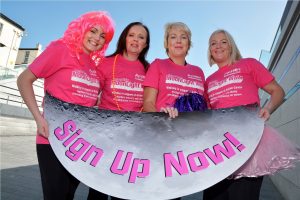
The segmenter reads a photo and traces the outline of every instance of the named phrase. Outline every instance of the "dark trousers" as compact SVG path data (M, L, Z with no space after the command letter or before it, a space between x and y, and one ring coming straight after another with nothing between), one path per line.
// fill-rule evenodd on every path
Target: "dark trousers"
M65 169L59 161L55 155L50 145L48 144L37 144L36 148L40 171L43 191L44 200L73 200L75 192L80 182ZM88 200L101 200L107 199L107 195L101 193L91 188L89 190Z
M116 197L111 197L111 200L124 200ZM177 198L175 199L170 199L173 200L180 200L182 198Z
M203 196L203 200L259 200L260 191L263 179L263 177L251 178L245 177L236 180L230 179L225 179L211 187L205 190L204 191Z
M113 196L109 197L112 199L110 200L123 200L123 199L115 197L111 197Z
M111 200L124 200L116 197L111 197ZM175 199L170 199L173 200L180 200L182 198L177 198Z
M108 199L108 195L105 194L91 188L89 188L89 192L88 195L87 200L106 200Z

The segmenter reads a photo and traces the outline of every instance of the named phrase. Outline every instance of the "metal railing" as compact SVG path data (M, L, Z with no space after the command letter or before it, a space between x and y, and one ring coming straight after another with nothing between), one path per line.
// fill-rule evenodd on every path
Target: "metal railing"
M19 92L19 90L14 88L3 85L0 85L0 103L17 106L22 107L26 107L26 105L24 101ZM43 96L37 95L35 95L37 103L39 108L42 109L42 106Z
M4 79L14 78L18 76L18 72L19 71L8 68L4 67L0 67L0 80L6 80Z

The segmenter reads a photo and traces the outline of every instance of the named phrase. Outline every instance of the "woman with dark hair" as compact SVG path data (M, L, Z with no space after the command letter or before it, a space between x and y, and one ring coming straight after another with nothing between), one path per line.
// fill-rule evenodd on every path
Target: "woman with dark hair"
M44 90L51 95L63 101L88 107L92 107L96 104L98 95L100 90L98 78L96 72L97 65L102 61L105 52L114 34L114 23L108 13L103 11L92 11L84 14L70 23L62 38L52 42L45 50L19 77L17 81L19 90L27 106L31 112L37 124L37 153L41 176L44 199L49 200L69 200L73 199L76 189L80 182L74 177L64 168L55 155L48 141L49 134L47 121L40 112L37 105L33 89L33 82L38 78L44 78ZM88 199L99 199L103 198L103 194L91 189L90 190ZM84 98L81 93L85 93Z
M141 111L143 103L143 88L142 86L149 63L147 62L146 57L150 44L150 37L148 28L140 22L132 22L122 32L119 38L116 51L111 55L105 58L98 68L98 74L100 78L100 86L102 90L100 98L99 108L108 110L131 111Z
M117 48L115 52L109 56L107 56L99 66L97 71L100 79L100 86L102 90L100 97L99 109L125 111L135 111L139 112L142 110L143 100L143 88L142 86L149 63L147 62L146 57L150 44L150 36L148 28L140 22L132 22L125 27L120 36L117 43ZM120 198L111 197L111 200L117 200Z

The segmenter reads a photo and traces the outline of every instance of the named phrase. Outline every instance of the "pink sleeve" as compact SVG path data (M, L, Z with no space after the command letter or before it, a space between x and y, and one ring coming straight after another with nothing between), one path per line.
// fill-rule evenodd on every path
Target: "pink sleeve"
M97 70L97 74L99 78L100 88L100 90L102 90L104 86L105 78L105 76L103 70L104 66L103 63L100 63L100 65L98 65Z
M272 81L274 80L274 76L268 71L264 65L255 59L248 59L249 66L253 77L254 83L260 88L262 88L268 84Z
M157 89L159 88L159 83L160 73L158 60L155 60L155 61L151 63L149 68L146 74L145 81L144 79L143 86L146 87L151 87Z
M199 68L201 72L202 77L201 75L201 77L204 85L205 81L205 76L203 71L199 66Z
M62 45L57 44L56 42L53 42L36 58L29 66L30 71L37 77L40 78L46 78L50 76L56 72L59 68L60 66L61 56L64 52L63 51Z
M204 83L204 92L203 97L205 98L208 109L211 109L211 106L209 102L208 92L207 94L208 88L206 80Z

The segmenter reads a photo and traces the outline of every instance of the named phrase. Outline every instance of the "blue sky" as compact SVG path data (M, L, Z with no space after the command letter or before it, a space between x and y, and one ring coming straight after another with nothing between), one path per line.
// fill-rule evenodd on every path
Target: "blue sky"
M206 1L198 0L187 1L181 0L166 0L162 1L154 0L150 1L142 0L137 1L113 0L75 0L56 1L34 0L30 1L22 0L1 0L1 12L25 28L26 33L22 40L21 45L22 48L33 48L37 43L41 43L44 49L51 41L61 37L69 22L86 12L96 10L105 10L110 13L116 24L116 31L115 36L106 54L112 53L115 49L117 40L121 32L128 23L135 21L141 21L150 28L151 40L150 48L147 59L151 62L156 58L166 58L165 51L163 45L164 29L164 25L169 22L181 21L187 24L190 28L192 32L192 39L193 45L187 58L187 62L201 67L207 76L216 70L216 66L210 68L207 61L207 55L208 39L211 33L218 28L222 28L228 30L233 36L241 52L243 57L251 57L259 59L260 51L263 49L269 50L271 46L286 4L286 0L267 0L263 1L253 0L228 1L224 0L215 1L215 0Z

